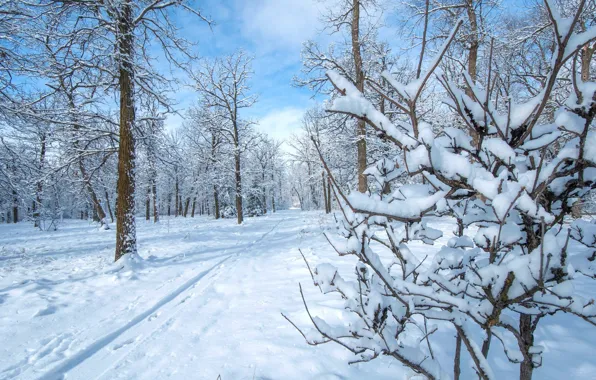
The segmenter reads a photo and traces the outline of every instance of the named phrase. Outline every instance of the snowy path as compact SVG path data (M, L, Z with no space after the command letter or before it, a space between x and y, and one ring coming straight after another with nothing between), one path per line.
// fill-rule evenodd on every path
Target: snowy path
M145 261L135 272L116 271L111 263L113 231L97 231L87 223L71 221L59 231L51 233L34 231L18 226L0 226L0 340L5 343L0 348L0 379L57 379L66 374L69 379L156 378L174 377L216 379L220 374L224 379L342 377L361 373L360 369L345 366L346 353L333 347L322 348L337 359L326 363L317 357L321 348L307 347L298 334L281 316L281 311L300 316L303 312L297 292L297 282L309 278L297 249L306 239L310 243L325 244L319 230L317 215L287 210L268 217L247 220L244 226L236 226L232 220L186 219L170 219L156 225L139 222L139 246Z
M408 378L409 372L387 358L348 367L349 355L342 348L330 345L315 347L307 346L300 335L281 316L282 311L300 325L307 326L308 322L298 291L298 282L302 283L312 312L330 319L338 315L335 300L323 296L310 283L310 277L297 248L302 248L312 263L338 259L320 232L328 221L320 214L289 210L265 217L250 219L242 226L235 225L233 220L213 220L206 218L164 220L158 225L138 221L140 255L146 259L135 271L117 270L111 263L115 231L98 231L87 223L72 220L56 232L38 232L25 225L0 225L0 379L60 379L65 373L68 379L218 379L312 379ZM567 373L573 378L591 379L596 370L590 354L596 334L582 332L582 323L572 320L556 325L545 325L540 336L551 357L563 356L564 362L553 362L537 371L537 378L556 379ZM504 377L515 369L496 356L493 365ZM338 265L348 274L351 270L350 258L343 258ZM446 349L452 348L452 336L442 336ZM448 362L448 352L437 346L437 354ZM445 225L442 229L447 232L453 226Z

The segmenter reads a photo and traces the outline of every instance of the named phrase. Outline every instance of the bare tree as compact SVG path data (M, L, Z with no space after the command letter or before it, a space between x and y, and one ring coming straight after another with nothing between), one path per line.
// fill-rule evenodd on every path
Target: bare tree
M242 119L239 114L242 109L250 107L256 103L258 97L250 94L249 80L252 73L251 67L252 59L243 51L239 51L229 56L204 62L201 68L193 74L197 88L201 94L207 106L215 108L217 113L220 117L217 125L221 129L222 133L233 145L235 184L235 199L238 225L243 222L243 213L241 157L247 142L242 140L253 123Z
M465 71L460 79L441 73L438 78L449 97L447 105L466 131L447 125L435 130L415 108L421 95L456 36L460 21L418 80L403 85L388 74L384 75L396 95L385 98L410 118L393 124L350 80L335 71L327 74L341 96L333 101L328 111L363 119L377 131L386 135L406 164L399 167L380 160L366 172L378 181L395 181L398 172L424 176L426 184L404 184L387 195L380 189L370 194L345 193L334 179L320 148L318 152L331 181L343 215L338 224L344 244L328 237L338 254L357 256L356 281L345 280L337 268L324 263L311 270L313 282L325 293L335 293L345 301L345 317L352 323L330 326L315 317L304 302L314 328L313 334L302 334L311 345L336 342L355 354L355 362L372 360L385 354L430 379L446 376L432 350L432 331L425 321L449 321L472 359L479 379L496 378L488 362L492 340L498 342L509 361L520 365L519 379L528 380L542 361L542 349L534 344L536 329L543 317L567 312L592 325L596 325L596 311L592 302L571 286L581 275L594 278L595 225L584 220L562 223L576 200L595 187L596 154L590 146L596 137L592 130L596 107L595 87L581 82L581 71L573 68L571 81L560 81L569 65L596 37L595 25L583 31L577 25L587 8L582 0L566 19L550 0L543 5L550 19L550 69L537 96L525 95L520 103L499 95L506 83L499 81L491 59L485 74L474 79ZM453 215L459 220L455 237L438 249L432 262L416 254L410 242L418 240L430 244L442 235L427 217ZM555 114L546 111L558 85L566 85L568 97ZM454 375L459 376L459 360L454 360ZM476 227L478 232L470 236L468 227ZM507 344L509 338L518 344L514 348ZM381 262L381 255L391 258L390 262ZM416 333L421 339L407 339ZM480 327L480 335L470 326Z

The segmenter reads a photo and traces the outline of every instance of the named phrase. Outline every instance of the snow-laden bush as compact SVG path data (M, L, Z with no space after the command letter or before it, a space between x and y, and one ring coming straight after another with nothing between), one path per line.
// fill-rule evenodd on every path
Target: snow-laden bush
M368 361L387 354L428 379L451 377L432 354L432 333L440 326L452 325L457 332L453 374L458 377L462 344L469 354L481 379L496 378L487 360L490 348L500 346L511 363L520 363L520 379L531 379L533 369L542 365L542 348L534 344L534 334L542 317L562 313L572 314L595 326L596 304L574 290L574 282L583 276L596 277L596 224L567 218L574 203L593 188L596 175L596 133L592 130L596 111L596 83L580 80L574 62L583 47L596 38L596 26L582 30L577 24L584 2L570 19L561 17L552 1L545 2L552 28L552 63L539 94L517 105L511 98L498 95L506 84L492 71L475 83L469 76L450 78L436 69L457 32L460 21L425 74L410 84L399 84L389 72L382 73L392 92L370 83L373 89L407 117L392 121L375 107L353 84L335 71L327 74L339 94L328 110L363 120L395 145L395 159L383 159L368 168L369 181L379 182L375 189L384 189L387 182L392 184L392 192L373 191L344 194L327 168L342 215L339 221L342 240L329 238L338 254L357 256L356 280L346 280L334 266L325 263L311 269L314 283L325 293L336 293L345 301L341 323L331 323L309 313L314 329L301 331L309 344L335 342L356 354L355 361ZM428 81L434 74L443 87L455 120L444 121L460 127L431 127L415 108ZM436 249L435 257L421 257L410 243L417 241L431 244L443 234L431 225L437 216L457 219L456 236ZM423 184L400 185L391 181L404 173L424 179ZM554 113L545 111L553 104L555 87L569 97ZM559 81L565 70L572 70L572 81ZM517 347L506 345L513 340Z

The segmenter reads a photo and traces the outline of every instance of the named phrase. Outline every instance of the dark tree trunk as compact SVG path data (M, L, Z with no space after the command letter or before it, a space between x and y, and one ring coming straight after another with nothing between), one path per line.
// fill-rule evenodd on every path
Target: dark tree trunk
M32 206L33 215L34 221L34 227L40 227L40 214L42 206L42 197L43 185L40 179L37 181L36 192L36 197L35 201ZM46 134L41 134L40 158L39 167L41 172L44 166L46 150Z
M190 204L190 198L189 196L186 200L184 207L183 217L187 217L188 212Z
M262 201L264 214L268 213L267 212L267 208L266 193L266 189L264 185L262 188ZM262 175L262 179L263 185L265 182L265 172L263 169Z
M136 237L134 193L135 189L135 145L133 131L135 120L134 97L134 69L133 65L134 33L134 28L131 2L125 0L121 5L120 13L117 21L119 34L117 44L120 57L119 68L120 110L118 170L117 192L118 196L117 215L117 232L115 257L116 261L125 254L136 254Z
M524 359L520 366L520 380L531 380L532 378L534 366L532 360L532 356L529 352L530 347L534 346L534 331L536 324L533 325L532 320L532 316L527 314L521 314L520 317L519 328L519 332L522 339L521 348Z
M79 158L79 169L83 178L84 184L90 199L94 208L94 213L96 213L100 223L108 228L106 221L106 215L101 204L101 202L91 184L91 179L87 172L83 162L82 158Z
M100 222L99 216L98 215L97 210L94 206L92 209L92 220L95 222Z
M150 219L150 211L151 207L150 203L151 199L151 189L149 185L148 185L146 190L145 209L145 217L146 221L149 221Z
M214 211L215 219L219 219L220 218L220 214L218 192L216 186L214 186L213 194L214 198Z
M157 187L156 185L155 174L151 180L152 184L152 188L153 208L153 220L156 224L159 220L158 202L157 197Z
M192 206L191 217L193 217L193 219L195 215L196 203L196 197L193 198Z
M105 195L106 203L111 220L112 224L114 221L114 217L113 212L111 207L109 195L107 190L105 190Z
M274 213L276 212L275 197L274 191L271 198L272 204L272 212Z
M271 174L271 185L272 183L271 190L271 196L272 212L274 213L276 212L275 199L275 193L274 176L272 172Z
M19 218L18 207L18 199L16 190L14 190L12 191L13 197L13 223L17 223Z
M331 184L329 178L327 180L327 190L328 198L327 196L328 204L328 208L330 214L332 210L332 199Z
M172 194L170 194L172 193L168 194L168 205L167 212L168 216L171 216L171 202Z
M456 340L456 344L454 360L454 380L459 380L461 372L461 352L462 340L461 336L457 333Z
M325 174L326 173L322 172L322 187L323 199L326 213L329 213L328 202L328 196L326 188Z
M242 225L243 219L243 210L242 193L241 176L240 167L241 169L240 154L237 152L235 155L235 189L236 193L235 197L237 213L237 223Z
M179 214L179 184L177 176L176 175L175 190L175 216L176 218Z

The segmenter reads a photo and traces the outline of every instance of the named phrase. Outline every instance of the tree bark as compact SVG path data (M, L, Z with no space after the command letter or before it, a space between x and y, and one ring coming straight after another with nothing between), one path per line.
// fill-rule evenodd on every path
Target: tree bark
M364 91L364 74L362 64L361 49L359 37L360 5L361 6L360 0L353 0L352 21L351 28L352 50L354 61L356 77L356 87L362 94ZM366 127L366 122L358 119L356 135L357 133L357 161L358 183L358 191L364 194L367 190L367 179L364 173L366 169L367 163Z
M40 214L42 206L42 199L43 183L39 178L36 185L36 197L35 201L32 206L33 215L34 221L34 227L39 228L40 226ZM46 136L44 132L41 136L40 157L39 167L40 173L44 166L46 150Z
M267 206L266 193L266 189L263 185L262 189L263 197L262 199L263 207L264 214L268 213L267 212ZM265 181L264 174L263 175L263 182Z
M459 380L461 372L461 350L462 340L461 336L457 333L456 340L456 344L454 360L454 380Z
M120 57L119 70L120 105L120 120L119 131L120 141L119 146L117 191L118 197L117 212L117 232L115 258L115 262L126 254L137 254L136 243L135 208L134 196L135 186L135 146L133 132L133 128L135 120L134 97L134 71L133 62L134 38L132 6L129 0L121 3L121 11L118 17L117 23L119 35L117 43Z
M532 347L534 343L534 331L532 325L532 316L527 314L520 314L519 330L522 340L520 344L524 359L520 366L520 380L531 380L533 373L534 366L532 360L532 355L528 352L530 347Z
M236 118L237 116L237 112L234 112L233 129L234 127L234 145L235 149L234 153L235 167L235 200L237 212L237 223L242 225L243 219L243 209L242 192L241 173L241 169L240 144L238 127Z
M148 185L146 190L145 209L145 217L146 221L149 221L150 219L150 212L151 206L150 208L151 196L151 189L150 185Z
M586 44L581 51L581 78L583 82L588 82L590 79L590 65L594 54L596 50L596 44L590 46L590 44Z
M110 229L106 221L106 215L101 204L101 202L94 189L91 183L91 179L86 169L82 158L80 156L78 162L79 167L84 183L85 188L91 200L95 213L96 213L100 223L103 227L104 225L106 229Z
M327 184L328 204L328 208L330 214L332 210L332 199L331 184L329 178L327 180Z
M170 194L172 193L168 194L168 206L167 210L168 217L171 216L171 200L172 194Z
M111 206L109 196L107 189L105 191L105 195L106 203L111 220L112 224L114 221L114 217Z
M214 209L215 219L219 219L220 217L219 201L218 196L218 192L216 187L215 184L213 188L214 204Z
M324 204L325 208L325 212L328 214L330 212L329 210L329 206L327 188L325 178L325 174L326 173L322 172L322 188Z
M478 25L476 11L474 5L473 0L466 0L466 10L470 25L469 43L470 45L469 49L468 62L468 73L473 81L476 81L477 77L477 64L479 45L480 43L478 37ZM468 95L471 96L471 89L467 89L469 90Z
M236 198L237 220L238 224L242 224L243 220L243 212L242 195L241 174L240 169L241 165L240 160L240 154L236 152L235 157L235 182Z
M154 175L151 180L152 186L153 209L153 217L154 223L157 223L159 220L158 204L157 197L157 188L156 184L155 175Z
M183 216L186 217L187 217L190 204L190 202L191 198L189 197L188 196L185 202Z
M175 191L175 216L176 218L179 214L179 184L177 175L176 174Z
M276 212L275 199L275 193L274 176L272 172L271 174L271 184L272 182L271 191L272 210L273 214L274 213Z
M18 221L19 216L18 213L18 199L16 190L13 189L12 193L13 195L13 223L17 223Z

